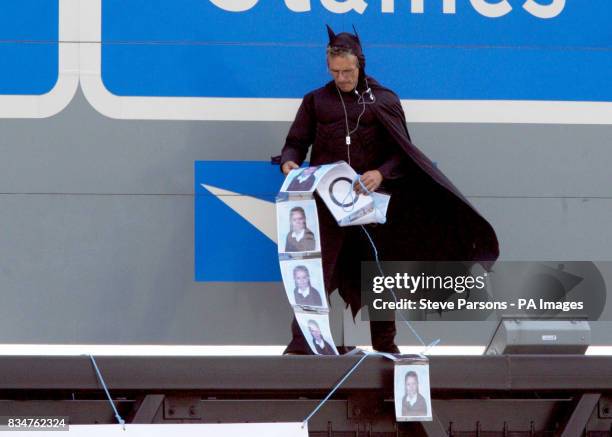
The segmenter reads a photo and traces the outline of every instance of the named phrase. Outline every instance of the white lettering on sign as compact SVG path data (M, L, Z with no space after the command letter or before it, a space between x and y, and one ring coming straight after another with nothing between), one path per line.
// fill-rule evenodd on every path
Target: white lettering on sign
M456 0L443 0L443 4L442 7L443 13L448 14L455 14L456 10ZM411 5L411 12L421 14L425 12L425 5L424 7L425 0L412 0ZM440 0L435 0L438 1Z
M296 12L307 12L311 10L310 0L285 0L286 5L291 11Z
M536 17L544 19L548 19L553 18L559 15L563 10L565 6L566 0L553 0L551 4L543 5L534 0L527 0L523 7L526 10L531 14Z
M525 0L522 8L533 16L543 19L551 19L561 14L565 7L566 0L553 0L546 4L539 3L543 0ZM469 0L472 6L480 15L490 18L498 18L509 14L513 9L508 0ZM365 0L320 0L321 4L329 11L338 14L342 14L354 11L362 15L369 5ZM425 4L437 3L442 5L442 13L447 14L456 14L456 0L403 0L410 2L410 14L424 14L426 10ZM217 7L229 12L245 12L256 6L259 0L209 0ZM293 12L302 13L311 11L311 0L284 0L286 7ZM395 12L395 0L381 0L381 12L386 14Z
M482 15L491 18L497 18L505 15L512 11L512 7L507 0L502 0L496 3L490 3L486 0L470 0L471 3L475 10Z
M361 14L364 12L368 5L364 0L345 0L341 1L335 0L321 0L322 5L327 9L332 12L337 13L345 13L353 10Z
M257 4L259 0L209 0L217 7L226 11L233 12L243 12L251 9Z

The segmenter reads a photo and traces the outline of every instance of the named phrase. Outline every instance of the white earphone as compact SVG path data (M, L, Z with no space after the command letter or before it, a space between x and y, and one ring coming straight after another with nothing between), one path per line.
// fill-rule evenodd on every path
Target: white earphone
M369 85L366 76L365 81L367 89L361 94L357 90L357 86L354 90L354 92L358 97L357 104L361 103L363 106L362 110L357 119L357 122L355 128L351 130L350 129L348 121L348 115L345 104L344 100L340 91L336 85L336 87L343 109L345 117L346 135L345 140L347 147L347 161L350 166L350 153L351 135L356 132L359 126L360 120L365 112L365 108L367 104L372 104L375 102L375 98ZM366 102L364 96L366 93L369 94L370 102Z

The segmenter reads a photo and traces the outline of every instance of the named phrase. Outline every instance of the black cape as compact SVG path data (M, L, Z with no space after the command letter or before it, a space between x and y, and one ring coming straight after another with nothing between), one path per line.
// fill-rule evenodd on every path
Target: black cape
M365 150L363 156L356 155L351 164L358 173L377 168L384 176L384 190L392 194L387 214L387 223L371 229L381 260L414 261L478 261L488 270L499 255L498 241L492 226L487 222L443 173L412 143L406 124L405 116L398 96L391 90L381 85L371 76L360 77L359 93L369 100L369 94L364 92L369 86L374 100L367 108L357 133L361 141L351 145ZM281 165L290 160L300 164L305 160L309 147L313 144L310 165L328 164L346 158L344 114L335 84L332 80L324 86L307 94L304 98L289 132L280 160ZM322 202L318 199L318 205L325 286L328 293L337 288L355 316L362 305L359 281L359 263L370 249L362 236L357 244L358 227L340 228ZM349 113L350 128L355 127L356 113ZM362 106L353 104L347 105L347 110L358 111ZM373 150L373 144L386 150ZM346 100L350 94L342 93Z
M392 185L406 189L394 190L399 198L408 199L415 197L410 194L416 186L420 188L421 196L416 196L420 203L428 207L425 217L418 217L426 227L427 222L440 220L447 235L433 240L439 248L432 253L431 260L458 260L467 261L471 260L480 262L488 269L499 256L499 246L495 232L490 224L473 206L444 174L412 143L407 127L405 116L398 96L392 91L379 84L370 77L368 81L376 97L373 109L378 119L409 159L407 163L407 175L399 180L393 181ZM410 214L409 208L403 208L409 218ZM397 209L391 213L398 213ZM427 234L430 238L435 236Z

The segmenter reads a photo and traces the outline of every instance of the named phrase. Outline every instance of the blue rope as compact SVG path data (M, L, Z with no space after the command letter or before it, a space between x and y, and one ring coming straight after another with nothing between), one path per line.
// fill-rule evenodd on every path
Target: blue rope
M359 179L359 175L356 175L347 193L340 203L341 203L343 212L350 212L354 210L355 206L355 198L356 198L354 194L353 187L357 179L358 181ZM346 202L349 197L351 202L349 208L345 207Z
M421 353L425 352L432 347L440 343L440 339L437 339L428 345L426 344L416 330L409 321L405 318L403 313L400 311L400 315L402 319L414 335L425 349ZM367 237L369 241L373 251L375 259L379 272L383 276L385 276L384 272L381 265L379 258L378 250L370 234L365 227L366 226L361 225L361 229L363 230ZM363 183L358 175L356 175L354 183L358 182L363 190L369 195L372 193ZM391 293L393 297L395 302L398 303L397 297L393 289L389 288L388 289Z
M334 387L322 401L320 401L316 408L306 417L302 423L302 429L307 423L319 410L329 399L335 392L348 378L359 366L363 362L368 355L367 353L362 357L360 358L358 362L354 365L352 367Z
M341 202L342 208L344 212L350 212L354 210L355 206L355 201L356 197L354 194L353 186L358 182L363 189L366 194L372 194L365 186L361 180L359 174L356 174L347 193ZM371 197L373 202L375 210L380 210L376 197ZM350 207L348 208L344 206L350 197ZM386 217L383 217L385 220L379 223L386 223Z
M115 414L115 417L118 422L123 428L125 431L125 422L120 415L111 397L105 382L98 367L93 355L90 354L89 356L92 362L96 372L98 378L105 392L109 402L110 403Z

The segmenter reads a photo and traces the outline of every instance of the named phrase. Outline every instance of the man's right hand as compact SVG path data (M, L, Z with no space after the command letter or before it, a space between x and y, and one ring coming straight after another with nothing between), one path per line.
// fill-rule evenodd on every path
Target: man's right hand
M284 175L286 175L293 169L299 168L299 165L292 161L287 161L282 165L281 169Z

